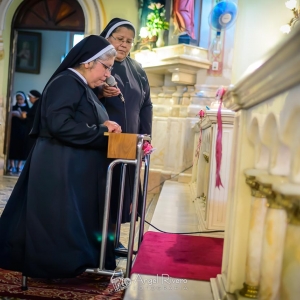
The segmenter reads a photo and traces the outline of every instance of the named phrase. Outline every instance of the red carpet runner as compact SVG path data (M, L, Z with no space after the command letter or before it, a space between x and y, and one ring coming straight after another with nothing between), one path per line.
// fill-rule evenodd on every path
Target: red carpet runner
M178 278L199 280L208 281L221 273L221 269L223 245L223 239L198 236L194 236L171 234L152 232L147 232L144 236L135 262L131 274L135 273L140 274L155 275L162 276L162 274L166 274L172 277Z
M52 300L56 299L73 300L119 300L123 299L124 291L115 292L109 276L102 276L95 274L91 274L85 273L75 278L69 279L56 279L52 280L40 279L36 279L28 278L28 284L29 288L26 292L21 290L21 274L17 272L9 271L0 269L0 298L3 296L25 299L38 300Z

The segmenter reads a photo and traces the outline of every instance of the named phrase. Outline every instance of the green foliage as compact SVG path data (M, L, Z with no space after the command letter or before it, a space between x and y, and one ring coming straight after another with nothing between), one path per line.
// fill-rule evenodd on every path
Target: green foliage
M169 28L169 22L166 21L165 14L165 10L161 4L159 3L151 3L150 7L149 5L148 7L154 11L150 13L149 13L147 17L146 30L147 28L149 38L150 38L154 36L158 36L159 32L162 30L168 30Z

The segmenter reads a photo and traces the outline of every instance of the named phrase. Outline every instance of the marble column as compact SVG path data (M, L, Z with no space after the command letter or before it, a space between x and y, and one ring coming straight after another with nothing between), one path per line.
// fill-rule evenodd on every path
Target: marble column
M187 92L186 90L183 94L182 103L182 105L184 105L188 106L191 102L191 97L194 93L195 95L195 90L194 86L187 86Z
M278 193L279 202L280 200L286 209L288 214L288 222L284 246L281 277L280 299L289 300L298 300L300 296L300 185L286 184L275 188Z
M153 103L153 115L156 117L168 117L171 115L172 109L172 105L173 101L172 98L172 94L176 91L176 87L174 86L163 86L162 88L162 92L158 94L156 100L155 98L155 103Z
M161 92L162 94L162 87L151 87L151 99L153 104L157 104L159 103L158 100L158 96Z
M252 199L251 208L250 223L248 241L248 245L246 261L246 270L244 286L239 292L239 294L245 297L250 298L257 298L259 286L261 258L263 230L265 218L267 207L267 203L266 196L259 191L259 185L256 179L257 175L264 174L267 172L254 169L248 169L244 172L246 176L246 183L250 186L251 190Z
M268 175L266 176L257 176L257 180L259 184L261 193L267 197L268 205L263 232L263 242L261 264L261 273L259 293L259 300L271 300L280 299L279 297L280 277L282 265L283 249L286 231L286 225L287 215L285 210L280 201L278 201L277 194L274 189L287 181L286 177Z
M186 117L188 116L187 109L187 105L182 105L183 95L187 88L186 86L182 86L178 85L177 87L176 85L176 93L175 91L172 95L172 105L171 109L170 116L175 117Z

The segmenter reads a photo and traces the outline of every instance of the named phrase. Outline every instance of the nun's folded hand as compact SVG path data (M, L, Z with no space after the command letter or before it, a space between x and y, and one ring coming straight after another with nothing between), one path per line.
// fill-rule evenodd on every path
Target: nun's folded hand
M106 84L105 83L102 87L102 93L104 97L113 97L117 96L121 93L120 89L116 87L112 87Z
M108 132L119 133L123 132L122 131L121 126L118 124L116 122L107 120L108 121L106 121L103 123L106 127L107 125L108 131Z
M11 111L11 115L17 117L21 118L21 113L18 111Z

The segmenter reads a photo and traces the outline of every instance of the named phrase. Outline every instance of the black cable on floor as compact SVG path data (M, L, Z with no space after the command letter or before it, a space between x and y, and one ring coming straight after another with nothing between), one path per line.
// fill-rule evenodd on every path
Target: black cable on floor
M176 174L172 176L168 179L166 179L161 182L156 186L152 188L153 189L147 191L147 193L151 192L153 190L158 187L162 186L163 185L165 181L174 179L175 178L181 174L182 173L188 170L193 167L193 166L194 165L190 166L187 168L183 170L179 173Z
M150 226L163 233L174 234L200 234L211 233L226 232L223 230L218 230L210 231L206 231L200 232L202 231L196 232L178 232L180 233L169 232L161 230L153 225L149 222L145 220L143 221L146 223ZM138 215L140 218L139 212Z

